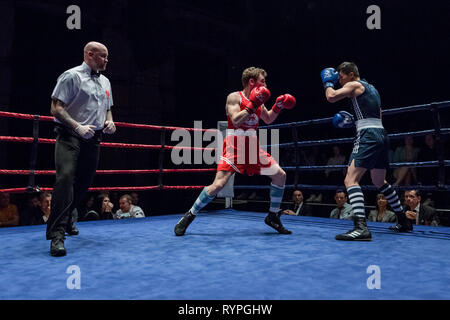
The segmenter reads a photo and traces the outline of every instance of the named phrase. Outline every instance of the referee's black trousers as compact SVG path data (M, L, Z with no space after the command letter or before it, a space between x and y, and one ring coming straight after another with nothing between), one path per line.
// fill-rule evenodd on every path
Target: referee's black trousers
M77 207L84 198L88 190L92 183L98 165L102 135L101 131L98 131L93 138L86 140L76 136L68 130L58 125L54 129L57 134L55 148L55 157L56 181L53 189L50 218L47 222L47 228L46 237L49 241L54 238L64 238L66 229L70 228L73 221L73 217Z

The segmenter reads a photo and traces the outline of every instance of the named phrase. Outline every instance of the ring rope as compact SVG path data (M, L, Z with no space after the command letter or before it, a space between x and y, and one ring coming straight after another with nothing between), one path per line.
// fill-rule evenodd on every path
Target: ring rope
M283 143L263 146L264 147L272 147L289 148L293 148L297 146L301 147L305 147L319 145L340 144L351 143L355 142L353 137L351 138L341 138L320 140L316 140L296 142ZM398 139L403 138L407 136L424 136L428 134L434 134L436 130L432 129L430 130L426 130L414 132L406 132L402 133L390 134L387 136L391 139ZM450 128L442 128L440 132L441 135L450 135Z
M211 131L214 132L218 129L205 129L195 128L173 127L169 127L153 125L141 124L137 124L121 122L114 122L117 127L124 127L141 129L154 130L170 130L172 131L177 130L198 131L207 132ZM0 117L14 118L26 120L33 120L35 116L34 115L17 113L2 111L0 111ZM54 122L54 117L48 116L43 116L39 115L39 120L47 122Z
M183 150L206 151L214 151L217 149L215 148L191 147L185 146L168 146L139 144L121 143L115 143L101 142L100 145L102 147L116 148L139 149L149 149L158 150L162 149L167 150ZM0 136L0 141L8 142L35 143L36 139L29 137L18 137L4 136ZM36 143L47 144L55 144L56 140L52 139L38 138Z
M162 169L164 170L156 169L126 170L97 170L95 174L104 175L134 174L147 174L168 173L197 173L216 172L215 167L210 169ZM330 169L345 169L349 167L346 165L324 165L320 166L283 166L282 169L289 171L293 171L297 169L301 171L309 171L314 170L316 171ZM407 162L391 163L390 167L439 167L439 161L425 161L423 162ZM0 175L26 175L30 174L30 170L16 170L0 169ZM54 170L35 170L34 175L55 175L56 171ZM450 166L450 160L445 160L444 162L446 166Z
M105 191L110 190L117 191L132 190L136 191L153 190L176 190L199 189L205 186L163 186L161 183L159 186L137 187L112 187L90 188L89 191ZM143 149L166 149L170 150L177 149L206 150L214 151L216 148L183 147L175 146L116 143L100 143L104 147ZM216 169L160 169L151 170L98 170L97 173L104 174L154 173L183 172L211 172ZM416 111L430 109L435 113L441 108L445 108L450 106L450 101L439 102L393 109L383 110L383 115L388 115L400 113L408 111ZM165 130L212 131L217 132L217 129L184 128L180 127L170 127L116 122L116 126L153 130L162 130L164 135ZM333 139L312 141L308 141L278 144L279 147L295 147L321 144L342 143L354 142L354 138L343 138L341 139ZM295 127L306 125L328 123L332 121L332 118L325 118L289 123L265 126L259 127L262 129L284 128L289 127L295 129ZM0 141L55 144L55 139L0 136ZM54 117L22 114L0 111L0 117L7 117L39 121L54 121ZM417 167L440 167L449 165L449 160L432 161L415 163L398 163L390 164L394 167L406 166ZM415 132L392 134L388 136L391 138L400 138L409 135L419 136L437 132L440 135L450 134L450 128L439 128L432 130L427 130ZM345 169L348 166L340 165L332 166L306 166L284 167L284 169L297 171L302 170ZM54 171L48 170L0 170L0 174L54 174ZM337 186L294 184L285 187L288 188L295 188L328 190L335 190ZM25 188L4 189L0 191L13 193L35 191L51 191L53 188L41 188L34 186ZM269 186L235 186L236 189L267 189ZM423 186L419 185L414 187L421 190L436 190L436 186ZM450 190L450 186L440 184L437 190ZM370 190L375 189L374 186L360 186L364 189ZM403 187L399 186L399 190Z
M104 175L108 175L131 174L156 174L161 172L164 173L197 173L212 172L216 172L216 169L164 169L161 171L158 169L146 169L142 170L97 170L95 174ZM30 174L30 170L8 170L0 169L0 175L26 175ZM34 173L36 175L55 175L57 171L53 170L35 170Z
M93 187L88 189L89 192L95 192L118 191L142 191L163 190L194 190L203 189L205 186L161 186L163 187L157 186L141 186L137 187ZM54 188L42 187L37 187L31 191L29 188L20 188L0 189L0 192L11 193L11 194L15 193L38 192L52 192Z
M450 101L444 101L440 102L436 102L420 105L401 107L400 108L386 109L382 110L382 115L393 115L395 114L413 111L430 110L436 108L440 109L450 107ZM328 118L308 120L296 122L287 123L271 125L263 126L259 127L262 129L268 129L285 128L294 126L298 127L301 126L305 126L313 124L323 124L332 122L333 116Z

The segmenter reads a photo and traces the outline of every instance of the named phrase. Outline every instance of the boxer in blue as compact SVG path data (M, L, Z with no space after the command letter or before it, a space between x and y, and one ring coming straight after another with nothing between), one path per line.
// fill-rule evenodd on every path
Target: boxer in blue
M389 139L382 123L381 101L380 96L376 88L365 80L361 80L358 68L353 62L342 62L337 69L329 68L322 70L321 77L325 90L325 94L328 101L333 103L346 98L350 98L353 108L353 116L357 133L344 182L347 190L349 200L354 212L354 228L346 233L337 235L335 240L349 240L370 241L372 237L366 222L364 202L364 197L359 183L364 174L369 170L372 182L386 198L396 214L398 223L389 229L398 232L407 232L412 230L412 223L407 219L396 192L386 180L386 173L389 168L389 160L388 156L389 146ZM333 124L338 127L348 127L349 116L345 112L341 112L334 117ZM338 81L341 86L338 90L334 88Z

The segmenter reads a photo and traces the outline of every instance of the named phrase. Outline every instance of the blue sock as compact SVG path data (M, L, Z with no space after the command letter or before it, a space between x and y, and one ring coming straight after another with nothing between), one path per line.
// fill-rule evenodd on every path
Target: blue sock
M285 186L277 186L273 184L271 184L270 189L270 207L269 212L276 213L280 210L281 203L283 199L283 197Z
M190 210L191 213L195 215L203 208L215 198L215 196L210 196L207 192L205 187L200 194L194 204Z
M355 217L364 218L365 220L365 218L364 195L363 195L361 187L357 185L358 186L353 186L347 189L348 196L350 204L352 205L353 213Z

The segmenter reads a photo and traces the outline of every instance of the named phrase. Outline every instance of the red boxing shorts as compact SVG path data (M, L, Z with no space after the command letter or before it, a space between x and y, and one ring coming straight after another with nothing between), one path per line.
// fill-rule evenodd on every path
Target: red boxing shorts
M251 176L255 174L270 176L276 174L278 163L272 156L260 147L258 138L255 130L246 131L238 130L234 133L226 136L223 143L223 151L216 171L225 171L236 172Z

